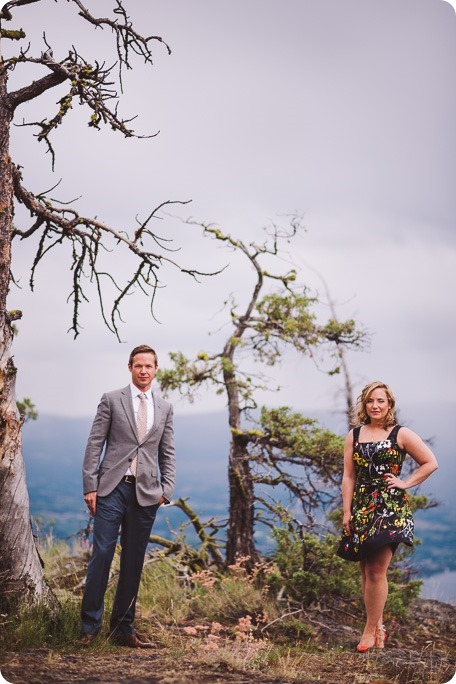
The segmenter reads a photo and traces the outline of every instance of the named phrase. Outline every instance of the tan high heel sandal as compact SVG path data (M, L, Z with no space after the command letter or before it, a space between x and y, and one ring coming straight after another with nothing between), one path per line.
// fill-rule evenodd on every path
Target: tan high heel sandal
M384 624L380 627L376 627L375 638L375 647L378 648L383 649L385 646L387 635Z

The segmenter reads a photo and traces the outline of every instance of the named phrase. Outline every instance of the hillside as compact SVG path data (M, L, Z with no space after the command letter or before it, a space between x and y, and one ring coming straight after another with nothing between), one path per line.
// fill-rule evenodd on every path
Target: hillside
M456 611L454 607L434 601L415 600L408 623L397 627L387 648L359 655L354 649L356 638L356 631L346 624L341 615L337 623L320 611L309 611L304 617L312 627L312 633L299 643L283 643L283 654L269 660L272 641L263 638L226 645L220 640L216 649L209 648L208 632L200 631L198 636L188 636L188 626L176 624L166 627L156 622L143 622L146 632L157 646L151 651L136 651L123 647L114 647L102 642L82 652L73 645L57 650L48 648L30 649L21 652L5 651L0 655L0 671L7 681L16 684L92 684L96 682L116 684L335 684L443 684L450 681L455 673Z
M119 558L116 554L106 597L105 627L89 649L77 645L80 627L80 602L89 554L87 550L69 555L66 545L52 543L42 549L47 579L63 607L60 614L49 618L40 610L0 616L0 671L11 684L92 684L103 681L107 684L338 684L444 684L453 677L456 667L456 607L436 601L414 599L407 608L401 600L384 613L388 638L385 648L359 655L356 651L365 613L355 595L344 596L330 589L311 599L305 592L299 601L286 591L268 591L267 574L247 574L240 563L223 571L207 568L201 572L191 572L182 557L165 557L154 549L147 557L139 593L135 625L140 633L155 645L152 650L140 651L117 646L111 641L107 625L116 585Z

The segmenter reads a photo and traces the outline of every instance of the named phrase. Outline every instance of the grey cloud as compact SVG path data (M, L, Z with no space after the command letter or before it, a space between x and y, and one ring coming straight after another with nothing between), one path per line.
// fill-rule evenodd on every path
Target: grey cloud
M126 75L126 98L121 109L127 116L138 111L137 129L161 134L148 141L125 141L109 132L96 133L86 127L87 114L76 111L56 135L57 171L52 177L46 155L27 128L13 131L13 157L25 166L26 179L33 189L41 190L63 177L59 192L64 199L82 195L82 209L124 229L165 199L193 199L179 214L217 223L233 234L256 240L269 219L294 210L304 213L310 232L295 246L293 258L316 289L322 285L304 266L309 263L326 277L344 317L354 314L374 332L371 352L350 356L354 375L361 381L383 371L392 374L405 394L414 394L412 365L407 361L414 331L428 319L432 333L412 350L417 364L430 369L439 353L434 375L429 371L430 392L443 393L450 351L441 341L456 332L442 302L454 288L456 194L454 190L456 151L455 115L456 17L446 2L426 0L383 0L375 3L362 0L265 0L214 2L210 0L158 0L153 3L131 3L132 18L171 43L171 57L157 45L153 70L140 67ZM157 341L165 364L167 351L184 347L189 354L211 344L205 332L218 326L220 304L233 289L242 300L249 281L235 264L209 286L189 283L171 270L166 272L168 287L159 294L159 327L149 320L147 302L139 299L128 304L123 332L126 345L118 345L98 322L94 296L83 314L85 331L75 344L66 333L70 314L65 304L68 276L64 262L53 270L54 280L39 279L37 293L11 291L11 305L23 307L25 314L14 349L20 370L19 392L31 395L46 412L61 411L69 364L73 398L68 412L90 413L86 399L123 381L126 347L150 337ZM41 52L41 14L50 13L45 32L56 56L63 57L68 33L93 56L110 35L92 32L76 19L68 3L39 3L17 14L26 30L33 24ZM188 264L225 263L225 254L167 217L156 229L184 245L179 257ZM307 368L306 402L333 402L335 387ZM14 247L14 268L25 284L32 253L23 243ZM289 373L289 397L299 400L302 387L292 387L293 372ZM101 15L111 10L111 1L96 0ZM370 281L365 273L384 272L384 281ZM394 347L383 342L393 321ZM120 254L114 254L112 269L125 268ZM47 98L53 112L60 93L56 91ZM20 113L36 120L33 108Z

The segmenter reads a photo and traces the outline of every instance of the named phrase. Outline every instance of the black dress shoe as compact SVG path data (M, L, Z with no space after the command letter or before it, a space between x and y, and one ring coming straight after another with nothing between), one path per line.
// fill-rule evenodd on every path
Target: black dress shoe
M116 640L119 645L134 648L138 648L149 649L154 648L154 644L143 640L139 638L138 634L134 633L117 638Z
M86 647L90 646L93 642L95 640L96 636L95 634L87 633L86 633L81 634L81 635L77 641L77 645L80 646Z

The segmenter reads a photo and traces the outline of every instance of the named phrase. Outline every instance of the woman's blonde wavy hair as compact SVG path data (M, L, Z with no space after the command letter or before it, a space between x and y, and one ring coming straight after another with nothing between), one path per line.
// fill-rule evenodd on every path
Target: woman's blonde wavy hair
M388 385L380 381L375 381L366 385L357 399L355 405L351 411L351 421L353 425L366 424L370 423L370 419L367 414L366 407L367 401L371 393L376 389L381 389L385 391L389 404L389 408L385 420L385 427L395 425L396 421L394 412L396 403L394 395Z

